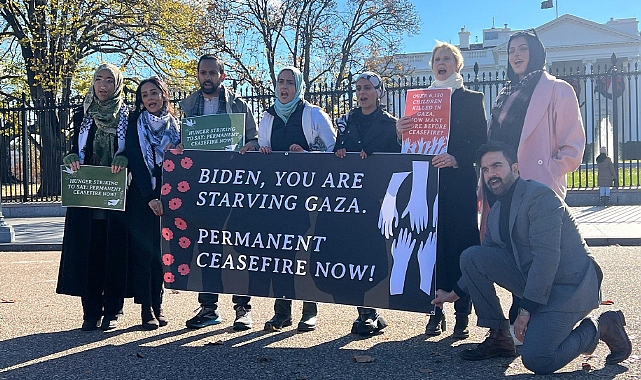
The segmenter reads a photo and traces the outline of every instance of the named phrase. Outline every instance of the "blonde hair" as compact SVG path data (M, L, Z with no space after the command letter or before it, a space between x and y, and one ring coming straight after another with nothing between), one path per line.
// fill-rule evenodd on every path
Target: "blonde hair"
M446 42L436 40L436 44L433 49L430 63L430 67L433 65L434 57L436 53L439 49L444 48L448 49L453 55L455 59L457 66L458 70L462 69L464 65L464 59L460 49L456 46Z

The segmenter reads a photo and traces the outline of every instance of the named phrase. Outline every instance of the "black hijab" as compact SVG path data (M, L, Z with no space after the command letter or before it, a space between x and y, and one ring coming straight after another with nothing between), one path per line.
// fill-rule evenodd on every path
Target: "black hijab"
M508 44L508 53L513 39L520 37L524 37L528 45L529 51L529 60L525 74L526 75L534 71L544 69L546 58L545 48L533 29L530 31L520 31L511 35ZM508 62L507 73L508 79L514 83L518 83L519 79Z

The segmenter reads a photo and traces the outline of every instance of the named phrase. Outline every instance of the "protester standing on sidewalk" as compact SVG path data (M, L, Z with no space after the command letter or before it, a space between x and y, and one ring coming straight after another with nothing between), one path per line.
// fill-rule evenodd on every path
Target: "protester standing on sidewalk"
M607 207L610 202L610 191L617 174L612 161L607 155L607 147L600 147L600 154L596 157L597 167L598 182L600 193L600 204Z
M136 91L136 99L133 113L130 118L126 138L127 154L132 181L127 192L126 216L129 256L134 266L134 302L141 305L142 329L153 330L168 323L162 311L163 277L160 243L160 217L163 213L163 207L160 199L161 177L164 152L177 146L181 149L178 123L174 116L166 84L156 76L142 81Z
M397 139L395 125L397 119L382 109L380 100L386 95L385 86L381 77L376 73L368 71L357 76L355 84L356 96L359 107L353 109L336 120L336 124L338 131L337 141L334 150L336 156L343 158L347 152L358 152L363 159L375 152L399 153L401 147ZM359 317L353 322L351 333L362 335L369 335L385 328L388 324L383 317L379 315L376 309L365 307L357 307Z
M436 78L430 88L452 88L451 101L451 121L448 148L446 153L439 154L432 159L432 165L439 169L439 200L435 276L437 289L448 291L452 290L461 274L459 264L461 252L471 246L480 244L476 195L478 181L474 164L474 155L479 146L486 141L486 123L483 94L464 87L463 78L460 73L464 63L462 54L456 46L443 42L438 42L433 51L431 66ZM453 331L453 338L464 339L469 336L468 323L472 308L471 298L467 296L456 301L454 305L456 322ZM446 328L445 317L441 308L436 308L434 315L430 317L425 332L427 336L439 336ZM413 126L413 120L410 116L399 119L396 126L399 134Z
M582 159L585 146L585 135L577 98L573 88L566 82L548 74L545 70L546 54L544 46L533 31L523 31L512 34L508 43L508 62L507 75L509 80L499 94L493 107L488 125L489 139L505 143L517 151L520 175L525 179L531 179L549 186L563 199L566 197L567 174L577 169ZM484 233L487 214L496 198L482 185L484 195L481 224L481 234ZM510 321L513 323L517 316L519 301L516 297L510 310Z
M304 100L305 87L302 74L297 68L289 66L283 69L278 74L275 89L277 100L264 114L260 122L258 139L261 153L268 154L274 151L305 152L313 151L332 152L336 141L336 135L328 115L319 107L311 104ZM264 330L275 331L292 324L291 307L292 303L291 299L276 299L274 305L275 315L265 323ZM298 331L311 331L316 328L317 302L303 302L302 317L297 327ZM269 290L270 281L274 288L274 292L282 292L288 298L294 298L294 279L290 275L286 278L271 282L271 278L265 278L266 290ZM288 221L272 221L272 228L277 228L277 223L282 222L287 226L296 225L301 235L308 228L309 218L306 212L291 215ZM292 224L292 219L300 222Z
M179 104L187 117L217 114L245 113L245 144L241 149L241 153L258 149L256 123L253 115L244 100L222 85L226 76L224 70L224 60L208 53L199 58L197 78L201 88L192 94ZM186 327L196 329L211 325L219 324L222 320L218 310L218 294L201 292L198 296L198 300L201 306L197 314L186 322ZM232 298L236 315L233 326L233 330L246 330L252 328L250 297L235 295Z
M123 224L123 213L119 211L74 207L69 207L66 214L64 236L56 293L81 296L84 315L82 329L86 331L95 330L99 325L102 330L110 330L117 327L117 321L122 312L124 297L130 296L131 264L127 259L126 240L126 231ZM90 89L85 97L83 108L77 111L73 116L74 131L71 150L63 159L64 164L73 170L82 170L82 165L110 166L112 173L117 173L127 166L128 160L124 155L125 149L125 139L129 111L123 99L123 78L119 69L111 64L102 64L95 71Z

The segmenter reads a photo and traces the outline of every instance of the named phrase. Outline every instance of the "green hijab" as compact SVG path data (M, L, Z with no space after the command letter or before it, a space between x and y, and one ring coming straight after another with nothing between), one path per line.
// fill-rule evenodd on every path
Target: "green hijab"
M116 134L119 118L119 114L124 100L122 95L123 91L123 77L121 72L116 66L106 63L100 65L96 70L94 74L91 86L85 97L83 104L85 113L92 117L98 129L109 134ZM115 81L114 83L115 89L114 94L108 99L101 102L95 94L94 85L98 75L103 70L108 70L113 76Z

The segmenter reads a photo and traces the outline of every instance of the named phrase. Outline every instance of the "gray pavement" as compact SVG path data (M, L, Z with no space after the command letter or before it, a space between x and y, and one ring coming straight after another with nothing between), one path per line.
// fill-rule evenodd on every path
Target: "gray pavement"
M589 246L626 245L641 245L641 205L626 205L622 206L603 207L599 206L570 207L579 225L579 229ZM49 217L7 218L4 220L13 227L15 232L15 241L11 243L0 243L0 252L25 251L42 251L61 250L62 239L64 227L64 217Z
M154 331L140 330L139 306L126 301L125 314L116 330L106 333L101 331L83 332L79 329L82 318L79 298L55 294L60 252L4 252L0 257L0 379L63 379L67 380L86 379L190 379L291 379L295 380L336 379L402 379L406 380L423 379L531 379L535 376L524 367L520 358L497 358L479 362L466 362L459 359L459 352L483 340L487 329L475 327L476 317L471 317L471 337L458 342L450 337L454 317L451 304L444 310L449 323L447 331L439 337L428 338L423 334L427 318L423 314L381 310L390 326L381 334L366 338L351 335L349 331L356 312L354 307L326 304L319 305L319 325L315 332L297 333L294 326L275 333L262 331L263 324L272 314L273 300L256 297L252 299L254 328L244 332L232 332L233 313L230 295L221 296L220 308L224 321L219 325L197 330L187 330L183 322L191 317L197 305L196 294L184 291L166 291L164 306L170 325ZM639 379L641 375L640 349L641 317L640 293L641 247L594 247L594 254L604 269L603 296L615 304L592 312L594 317L609 309L622 309L626 315L627 329L633 343L633 356L619 365L603 365L609 349L601 342L592 356L579 356L550 378L577 379ZM294 321L300 317L302 302L294 302ZM510 296L505 292L499 292L503 305L509 305ZM373 362L357 363L354 356L368 356ZM589 364L591 370L583 371L583 363Z

